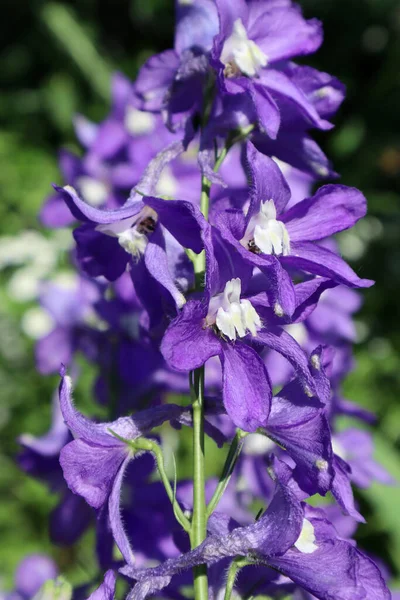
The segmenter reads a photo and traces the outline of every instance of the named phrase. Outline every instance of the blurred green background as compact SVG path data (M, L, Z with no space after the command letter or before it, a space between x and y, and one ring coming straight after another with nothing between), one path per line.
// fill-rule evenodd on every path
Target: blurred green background
M0 382L0 590L11 585L14 567L27 552L46 550L55 555L61 567L93 564L89 538L68 550L50 548L47 536L47 515L58 499L19 471L12 461L18 447L15 438L23 432L44 433L50 421L50 399L57 379L40 377L34 370L33 349L37 281L66 265L65 253L72 241L69 232L44 232L36 218L52 181L60 181L57 166L57 150L61 145L79 151L72 128L72 114L79 112L96 121L107 115L111 72L118 69L133 78L143 60L153 53L172 46L173 0L84 0L54 3L44 0L2 0L0 68ZM357 319L359 343L355 349L358 367L345 384L346 396L377 413L379 420L375 434L378 460L400 481L400 360L399 298L400 281L400 2L393 0L301 0L306 16L323 19L325 31L325 45L309 63L340 78L348 87L347 100L339 113L334 131L316 136L340 173L344 184L358 186L369 200L369 217L341 239L342 254L354 265L361 276L376 279L376 286L364 293L365 303ZM400 489L375 485L369 490L357 495L369 524L359 528L358 540L362 546L385 560L396 578L400 573ZM91 377L88 371L79 385L82 397Z

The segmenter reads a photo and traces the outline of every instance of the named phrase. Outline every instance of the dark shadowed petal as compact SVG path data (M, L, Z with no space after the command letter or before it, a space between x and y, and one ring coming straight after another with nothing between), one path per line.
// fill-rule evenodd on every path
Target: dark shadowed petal
M58 545L71 545L75 543L92 522L94 514L93 509L87 504L83 498L73 493L67 488L60 502L50 514L49 531L51 542Z
M279 159L308 174L317 179L336 176L328 159L316 142L302 131L292 131L288 126L284 131L282 127L276 140L271 140L264 134L255 133L252 137L253 141L259 151L268 155L272 155Z
M347 263L340 257L327 249L315 244L311 242L293 242L291 245L291 255L280 258L281 262L286 266L299 269L324 277L330 278L335 281L351 287L369 287L373 285L373 281L366 279L360 279Z
M273 199L278 215L283 212L290 198L290 189L279 167L272 159L258 151L253 144L249 142L247 152L246 169L250 185L250 205L249 210L246 216L246 223L248 223L251 217L260 211L260 203Z
M291 490L277 481L274 496L263 516L256 522L246 527L239 527L224 535L211 535L197 548L191 552L166 561L157 567L149 569L137 569L130 567L124 567L120 572L138 581L132 591L130 598L136 600L145 598L155 590L159 590L170 582L172 576L199 564L206 563L210 565L219 561L223 558L257 552L273 556L278 556L285 553L295 542L300 534L303 518L303 508ZM154 588L154 582L159 586Z
M204 248L203 237L203 231L209 227L200 210L192 203L181 200L164 200L152 197L144 198L145 203L156 211L161 222L179 242L185 248L189 248L199 254Z
M272 394L270 380L263 361L253 349L241 343L233 344L227 343L221 344L222 350L221 359L223 370L223 401L228 414L236 426L246 431L253 432L259 427L265 426L268 419Z
M286 214L282 216L282 220L285 224L292 242L321 240L338 232L352 227L361 218L366 215L366 200L363 194L357 189L341 185L326 185L319 189L313 197L306 199L292 207Z
M275 101L264 85L255 81L243 81L243 87L249 94L255 109L258 118L260 129L268 135L273 141L277 137L281 121L280 111Z
M324 130L332 128L331 124L320 117L313 104L309 101L305 95L283 72L272 69L267 69L262 72L260 80L262 84L266 88L273 98L279 105L282 101L291 104L308 123L313 126Z
M91 223L86 223L75 229L73 233L77 246L77 256L85 273L92 277L104 276L108 281L115 281L123 274L130 259L130 255L125 251L119 243L117 238L106 235L95 229Z
M207 313L208 303L203 303L195 300L191 300L186 303L181 312L168 328L161 343L161 351L169 366L178 371L188 371L193 370L203 365L207 360L213 356L219 355L221 351L221 342L213 328L205 327L204 322Z

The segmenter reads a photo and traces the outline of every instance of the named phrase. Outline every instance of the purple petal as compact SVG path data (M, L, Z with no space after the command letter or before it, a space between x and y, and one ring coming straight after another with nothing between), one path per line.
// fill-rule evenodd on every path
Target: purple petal
M131 457L129 456L125 458L125 459L114 481L108 504L110 524L114 539L123 557L128 565L132 565L134 562L134 556L129 541L125 532L121 517L120 503L122 483L125 472Z
M139 108L145 111L160 112L164 106L165 96L174 79L176 72L179 67L180 61L178 54L173 50L167 50L159 54L153 56L141 67L134 86L134 92L139 103Z
M180 55L186 49L197 48L207 51L211 49L213 38L218 32L218 17L215 3L211 0L196 0L190 3L177 2L177 22L175 32L175 50Z
M112 570L108 570L104 576L104 580L100 586L95 590L90 595L87 600L113 600L115 596L116 576Z
M306 386L308 393L315 394L315 383L310 371L307 355L297 342L286 331L276 328L272 331L268 331L264 328L258 332L255 341L260 342L267 347L276 351L286 358L294 368L303 385Z
M110 427L116 433L122 437L129 439L133 439L143 434L130 417L121 417L117 421L105 423L95 423L76 410L72 400L72 382L70 376L64 375L61 380L59 389L60 405L65 422L75 436L82 438L92 444L96 444L96 446L103 446L105 449L110 448L122 450L126 453L126 448L124 444L112 435L109 431Z
M267 155L271 155L289 164L303 172L310 174L313 178L320 179L330 176L334 178L335 174L327 157L322 151L318 144L303 132L294 131L289 128L284 129L282 127L276 140L271 140L264 134L255 133L252 137L253 142L259 151Z
M326 185L319 189L317 193L311 198L306 199L292 207L289 211L282 216L282 220L285 224L292 242L321 240L343 230L351 228L361 218L366 215L366 200L362 193L356 189L340 185Z
M242 83L244 88L248 92L254 106L255 111L257 115L260 129L268 135L273 141L277 137L281 122L281 118L279 109L275 101L264 85L260 83L250 81L246 81Z
M266 562L270 566L277 569L321 600L329 600L333 598L343 600L353 600L360 598L367 600L390 600L390 594L378 569L368 558L347 542L338 539L319 542L317 537L318 549L309 554L300 552L296 549L290 550L283 557L275 558L267 558ZM311 522L315 527L315 520Z
M200 210L194 205L189 202L181 200L164 200L153 197L143 199L145 203L156 211L161 222L170 232L184 248L188 248L192 250L196 253L200 253L204 247L202 236L205 229L209 227Z
M349 515L359 522L365 523L365 518L356 510L354 503L354 498L350 482L350 469L346 463L340 457L336 456L334 458L334 477L332 485L332 494L335 498L345 514Z
M270 380L263 361L253 349L241 343L236 342L235 344L226 343L222 344L221 360L223 369L223 399L226 410L235 425L246 431L252 432L266 424L268 419L272 394Z
M96 137L99 126L95 123L91 121L84 116L80 114L76 114L73 118L73 122L75 134L82 146L86 148L90 148L94 141ZM67 179L70 181L72 180L69 178Z
M56 578L58 574L58 570L54 561L49 557L44 554L30 554L23 559L19 564L15 576L15 587L17 592L24 598L33 598L45 582Z
M292 324L302 322L309 317L316 307L320 308L321 304L318 305L321 295L328 289L334 288L337 284L329 279L319 277L296 285L295 287L296 303L296 307L291 319Z
M169 366L178 371L189 371L198 368L204 364L208 359L221 353L221 343L217 335L211 327L205 327L204 322L207 312L207 306L198 301L190 300L185 305L182 311L167 329L161 344L161 351Z
M93 516L93 510L88 505L82 497L76 495L67 489L62 499L50 515L49 531L51 542L58 545L71 545L77 542L80 537L92 522Z
M278 215L283 212L290 198L290 189L277 164L270 158L259 152L252 143L248 143L246 169L250 185L250 198L251 198L249 210L246 216L246 223L248 223L251 217L259 212L261 203L273 199Z
M64 473L64 477L71 491L85 498L86 502L96 509L100 508L107 500L111 491L114 480L129 450L125 445L107 447L89 444L81 439L76 439L65 446L60 454L60 463Z
M54 189L61 194L68 206L71 212L76 219L83 222L87 222L109 224L137 215L143 206L142 201L127 203L122 207L115 209L98 209L88 204L81 199L74 188L70 186L62 187L53 184Z
M124 146L128 140L128 134L122 122L114 120L108 119L101 124L97 132L96 138L91 148L91 152L97 155L100 159L107 160L114 157Z
M294 107L310 125L324 130L332 128L331 124L320 117L313 104L307 98L303 92L281 71L271 69L267 69L262 72L260 79L261 85L266 87L272 97L279 105L284 102L284 108L287 102Z
M65 227L74 223L74 218L70 211L63 200L62 196L58 193L47 198L40 211L39 218L42 224L46 227L51 228Z
M346 90L344 85L338 80L327 73L321 72L308 66L298 65L291 63L285 67L285 71L294 83L306 94L308 98L314 105L319 114L325 118L331 118L336 112L344 100Z
M329 278L339 283L352 287L369 287L373 285L373 281L366 279L360 279L347 263L340 257L332 252L323 247L310 242L293 242L291 246L291 255L279 258L284 266L292 267L296 269L300 269L320 276Z
M321 23L316 19L306 20L302 17L301 10L298 6L292 4L291 6L279 7L272 8L272 11L265 11L264 18L258 18L255 22L250 25L249 35L265 53L268 57L270 63L312 53L318 49L322 42L323 36Z
M95 229L93 225L89 223L85 223L74 230L73 234L77 245L77 256L82 266L83 271L92 277L104 276L109 281L115 281L125 272L130 256L120 245L117 238L109 236Z
M160 227L158 226L155 231L150 237L145 251L144 258L146 266L151 276L170 293L178 309L182 307L185 302L185 297L176 285L170 271L168 257L166 252L164 236L162 234Z
M36 343L35 352L36 365L39 371L43 374L55 373L59 371L61 364L69 365L72 359L73 347L73 341L70 328L61 327L57 327Z

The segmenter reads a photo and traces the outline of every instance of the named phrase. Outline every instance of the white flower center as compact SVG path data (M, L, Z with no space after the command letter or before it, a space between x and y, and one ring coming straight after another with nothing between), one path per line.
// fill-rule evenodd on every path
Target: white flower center
M223 293L218 295L211 299L208 314L206 318L206 324L211 325L216 324L217 328L227 337L233 341L238 337L244 337L248 330L254 337L257 333L257 330L262 326L260 318L250 301L245 299L240 300L241 288L241 281L238 277L227 282Z
M148 242L148 235L154 231L157 218L155 211L148 207L144 207L137 215L111 224L101 224L97 225L96 230L112 237L117 237L119 243L123 249L138 260L144 253Z
M314 528L310 521L304 518L301 532L297 540L294 545L299 551L305 554L310 554L317 550L318 548L315 537Z
M138 110L128 105L125 115L124 123L125 127L130 134L137 136L152 133L155 127L155 116L150 113Z
M274 442L267 437L261 434L257 433L253 433L245 437L244 446L244 454L251 456L262 456L272 451L276 446Z
M247 32L240 18L234 22L232 34L225 40L221 55L221 62L226 65L225 74L228 77L233 77L242 74L252 77L256 76L261 68L266 67L268 63L268 59L262 50L258 47L256 43L248 39Z
M240 243L246 248L257 253L272 254L278 256L286 256L290 254L290 238L284 223L276 219L276 208L273 200L269 200L261 203L260 211L250 219L244 236Z
M79 188L83 198L86 202L92 206L97 207L102 205L106 202L109 192L108 186L101 181L88 176L82 176L77 179L77 187Z

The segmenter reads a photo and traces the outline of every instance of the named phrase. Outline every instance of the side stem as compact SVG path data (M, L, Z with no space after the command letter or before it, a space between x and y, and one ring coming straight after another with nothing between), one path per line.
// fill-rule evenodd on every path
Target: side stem
M191 533L190 537L191 541L191 548L193 549L200 545L206 537L207 529L207 515L205 495L205 478L204 467L205 463L204 444L204 365L193 372L192 392L193 396L193 480L194 487L193 494L193 511ZM203 564L194 568L194 582L195 600L208 600L208 588L207 565Z

